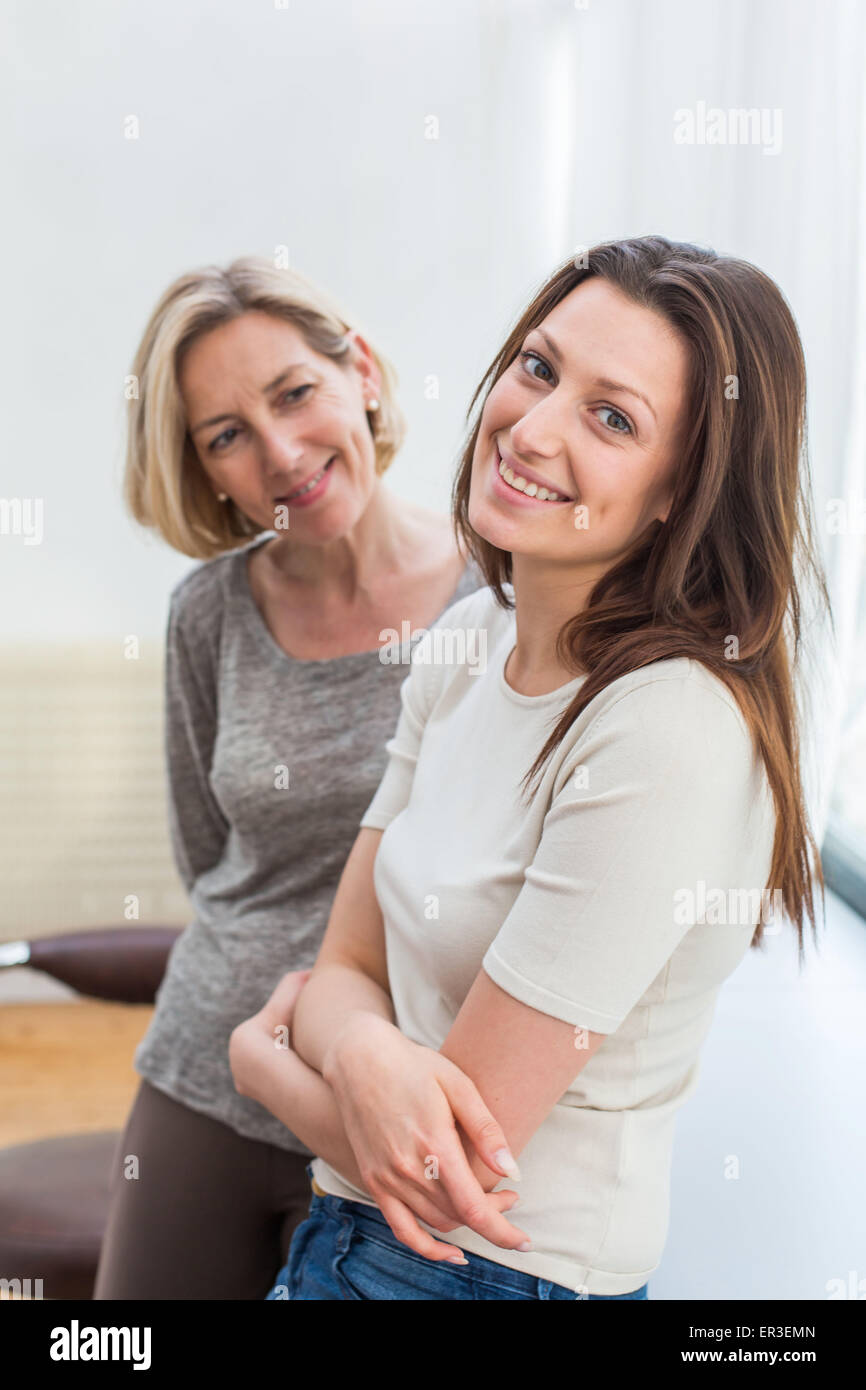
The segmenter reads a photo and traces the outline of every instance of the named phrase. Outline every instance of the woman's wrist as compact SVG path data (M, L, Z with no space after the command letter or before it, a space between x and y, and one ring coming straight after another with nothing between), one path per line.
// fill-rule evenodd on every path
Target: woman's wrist
M387 1020L393 1019L393 1008L390 997L380 984L353 964L332 960L316 966L299 995L293 1020L292 1046L302 1059L322 1075L325 1057L344 1025L357 1013L371 1013Z

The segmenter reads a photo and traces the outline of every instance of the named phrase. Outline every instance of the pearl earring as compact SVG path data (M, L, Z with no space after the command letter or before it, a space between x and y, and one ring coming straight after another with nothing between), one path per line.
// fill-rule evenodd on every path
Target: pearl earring
M225 492L221 492L217 494L219 502L225 502L228 496Z
M380 404L377 398L373 397L368 401L366 408L368 412L374 412L379 409Z

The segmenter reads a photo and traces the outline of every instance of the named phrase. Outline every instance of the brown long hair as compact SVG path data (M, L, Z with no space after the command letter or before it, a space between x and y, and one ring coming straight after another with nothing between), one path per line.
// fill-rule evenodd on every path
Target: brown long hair
M471 471L484 400L522 347L525 336L574 288L593 275L602 277L639 304L664 316L687 341L690 361L689 402L682 456L666 523L656 520L594 585L584 610L567 621L557 635L557 657L565 667L589 673L524 778L524 793L583 709L612 681L656 661L682 656L698 661L726 684L742 711L758 755L763 759L776 809L776 828L769 884L781 891L785 912L796 927L802 965L804 908L816 933L810 850L824 901L820 855L808 825L801 780L794 673L801 651L801 605L797 569L801 561L832 621L826 581L814 541L806 432L804 352L792 313L776 284L753 264L688 244L651 236L604 243L556 270L533 298L479 384L470 403L467 421L484 393L455 478L452 500L455 529L481 569L501 608L515 606L501 586L511 581L513 557L476 534L467 518ZM731 634L739 640L738 660L725 655ZM764 940L761 920L750 943L756 947Z

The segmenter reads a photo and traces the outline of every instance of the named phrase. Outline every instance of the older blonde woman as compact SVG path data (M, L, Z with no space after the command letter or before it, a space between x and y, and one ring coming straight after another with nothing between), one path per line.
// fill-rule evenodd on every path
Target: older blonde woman
M282 1123L235 1089L227 1058L235 1025L262 1007L285 972L313 965L342 869L385 768L412 643L386 642L390 633L427 629L446 608L484 582L457 544L449 519L397 497L382 481L405 430L388 363L323 293L298 275L251 257L185 274L164 292L146 327L133 367L138 392L130 407L125 497L133 516L183 553L202 560L171 592L166 654L166 751L171 842L195 914L172 951L150 1028L134 1058L142 1080L118 1151L111 1213L96 1285L95 1298L263 1298L309 1205L308 1150ZM138 1156L138 1178L127 1181L122 1165L129 1154Z

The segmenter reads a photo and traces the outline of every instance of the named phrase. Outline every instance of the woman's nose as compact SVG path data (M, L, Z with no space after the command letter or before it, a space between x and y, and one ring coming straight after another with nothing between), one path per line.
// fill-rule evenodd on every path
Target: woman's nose
M544 460L554 460L566 451L568 431L575 427L574 402L562 389L554 389L538 399L510 429L512 447L515 452L527 455L527 462L532 455Z
M281 427L273 426L260 431L262 458L271 470L276 471L287 466L296 467L304 455L304 445L300 438L286 425Z
M565 448L561 430L557 426L555 421L546 416L538 416L536 407L511 427L510 438L512 451L517 455L525 457L528 463L533 457L538 459L549 460L557 458Z

